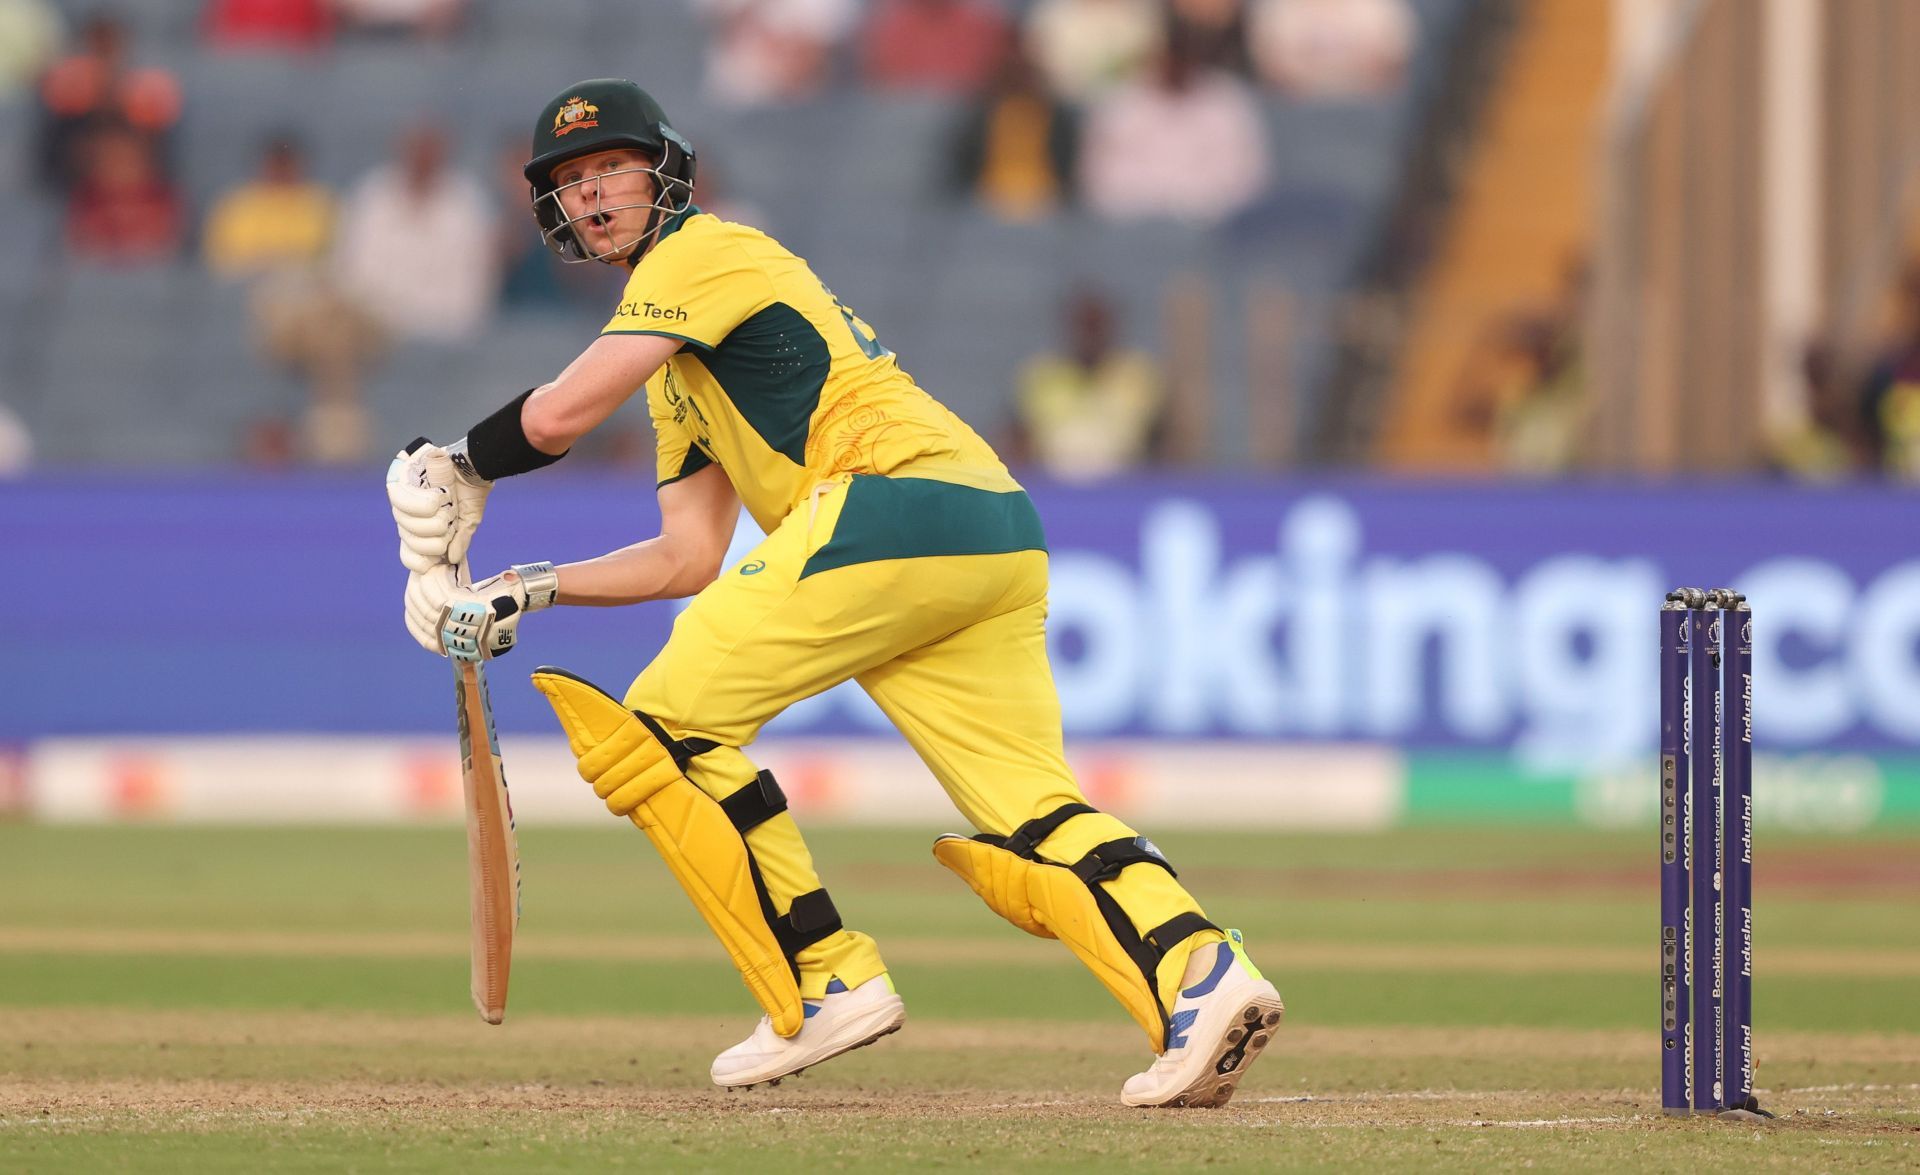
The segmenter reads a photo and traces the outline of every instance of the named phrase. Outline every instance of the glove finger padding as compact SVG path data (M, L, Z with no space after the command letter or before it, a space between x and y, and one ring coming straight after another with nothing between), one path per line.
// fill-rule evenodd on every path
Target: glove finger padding
M455 522L452 498L443 491L435 489L417 490L406 487L389 487L389 495L397 528L405 536L423 539L444 538L453 530ZM419 501L410 500L417 497Z
M492 483L468 476L446 448L430 446L419 452L416 459L421 462L427 484L445 489L452 505L452 520L445 556L450 563L463 564L467 561L474 536L483 517L485 505Z
M548 698L575 754L581 775L617 814L625 814L647 835L741 973L747 987L783 1038L798 1034L805 1018L794 969L770 926L745 840L720 804L685 777L671 751L648 725L610 696L584 680L550 666L534 673L533 684Z
M410 575L405 595L405 610L407 627L416 640L428 651L444 655L445 651L441 642L441 616L447 601L461 588L457 569L442 563L436 563L423 570Z
M401 542L401 560L411 571L425 571L436 561L460 562L448 557L458 523L457 504L451 489L433 483L425 458L402 451L389 466L386 484L391 510Z
M400 542L399 551L400 560L405 568L412 573L425 573L447 562L443 557L423 553L413 545L413 540L403 536Z
M478 513L475 513L471 526L457 520L446 547L446 560L455 564L463 564L468 560L474 535L478 524Z

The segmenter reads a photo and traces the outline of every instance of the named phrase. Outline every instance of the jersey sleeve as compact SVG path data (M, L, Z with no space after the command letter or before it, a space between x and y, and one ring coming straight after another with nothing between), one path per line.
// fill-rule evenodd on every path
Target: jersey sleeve
M610 334L655 334L675 338L698 348L715 349L736 326L771 302L772 288L765 275L724 239L705 235L693 240L685 229L649 254L634 268L617 311L602 332Z
M647 397L649 410L656 436L656 478L657 488L676 482L712 464L711 456L697 443L693 431L685 424L684 401L677 404L669 401L665 393L667 375L664 370L647 383Z

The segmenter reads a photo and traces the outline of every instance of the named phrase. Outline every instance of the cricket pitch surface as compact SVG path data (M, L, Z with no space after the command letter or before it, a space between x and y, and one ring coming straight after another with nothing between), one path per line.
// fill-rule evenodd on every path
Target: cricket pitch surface
M1780 1119L1766 1124L1669 1119L1660 1114L1655 950L1658 917L1653 835L1425 828L1379 835L1154 834L1216 921L1245 929L1253 956L1286 996L1289 1016L1230 1106L1220 1110L1140 1111L1118 1105L1119 1084L1149 1060L1138 1030L1063 948L1008 928L930 858L931 831L828 829L810 835L821 871L849 925L877 935L910 1013L901 1033L770 1089L727 1094L708 1085L707 1062L749 1030L758 1012L642 838L630 830L522 830L525 904L505 1025L487 1027L468 1005L463 830L0 827L0 1171L456 1171L1033 1169L1272 1169L1913 1170L1920 1156L1920 837L1809 837L1762 831L1756 867L1756 1021L1760 1098Z

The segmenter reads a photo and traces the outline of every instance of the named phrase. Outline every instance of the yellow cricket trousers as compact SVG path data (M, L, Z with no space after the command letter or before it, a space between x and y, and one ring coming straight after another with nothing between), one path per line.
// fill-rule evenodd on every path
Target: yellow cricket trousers
M1045 649L1047 558L1037 516L1024 492L996 493L934 480L851 475L818 487L810 504L796 509L739 564L727 569L678 616L666 646L633 683L623 704L657 719L676 738L708 739L720 745L688 762L688 778L718 801L756 780L757 769L740 749L787 706L850 679L856 680L907 739L968 821L979 831L1002 835L1065 804L1085 802L1064 758L1059 704ZM745 834L777 913L785 914L795 897L823 887L792 814L782 813ZM797 954L801 996L819 999L832 976L855 987L887 969L871 937L843 929ZM1129 867L1108 889L1140 933L1199 907L1167 870L1146 865ZM1105 814L1070 821L1049 848L1074 861L1096 845L1134 832Z

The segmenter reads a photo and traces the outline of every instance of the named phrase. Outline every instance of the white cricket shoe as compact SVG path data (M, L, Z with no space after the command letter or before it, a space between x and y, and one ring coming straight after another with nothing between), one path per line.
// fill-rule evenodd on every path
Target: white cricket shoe
M884 974L850 990L836 978L830 981L824 1000L804 1000L805 1020L800 1031L792 1038L783 1038L774 1031L769 1017L764 1016L750 1037L716 1056L709 1073L714 1084L730 1089L748 1087L761 1083L778 1084L780 1080L828 1059L869 1044L898 1030L904 1022L904 1003L895 992L889 977Z
M1285 1012L1280 995L1246 956L1241 932L1229 929L1226 943L1194 950L1182 980L1183 985L1171 1013L1166 1048L1147 1070L1127 1080L1120 1096L1125 1105L1145 1107L1217 1107L1227 1104L1248 1067L1270 1041Z

